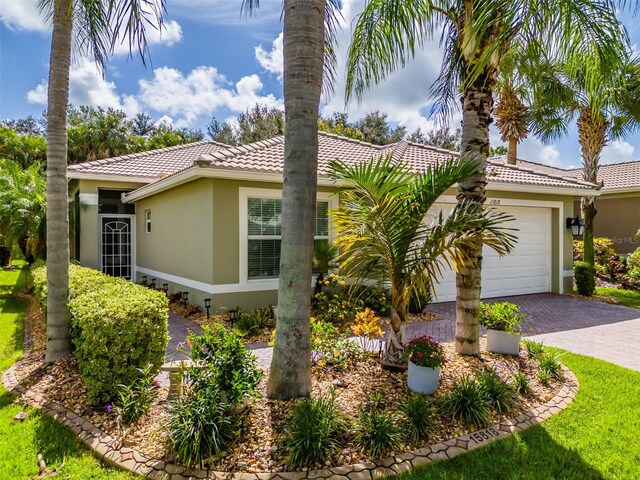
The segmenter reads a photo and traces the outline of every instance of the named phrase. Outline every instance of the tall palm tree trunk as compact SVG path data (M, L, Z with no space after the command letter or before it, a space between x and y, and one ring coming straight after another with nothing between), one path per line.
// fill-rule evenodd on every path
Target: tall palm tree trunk
M584 181L597 183L597 176L600 155L606 143L606 136L609 125L604 115L587 107L582 110L578 120L578 126L579 140L583 162ZM582 197L581 202L582 217L585 223L584 236L584 261L591 265L595 263L594 246L594 220L597 213L595 197Z
M517 165L517 157L518 139L515 137L509 137L508 142L507 164L513 165Z
M71 52L72 26L72 0L54 0L52 41L50 63L47 120L47 313L47 335L46 362L52 362L69 354L71 350L70 335L70 318L68 309L69 253L69 239L67 189L67 140L66 123L69 89L69 75Z
M489 126L491 121L490 114L492 106L492 80L483 74L462 96L462 124L461 155L476 159L478 166L478 174L458 183L457 194L458 203L469 200L476 209L482 209L486 198L485 188L486 184L485 170L489 149ZM455 349L457 353L468 355L479 355L479 324L478 311L481 289L482 243L478 242L473 247L462 250L468 260L459 269L456 275L456 328Z
M317 122L323 71L325 0L284 0L284 88L285 110L285 151L283 188L281 257L278 298L278 314L275 344L267 388L267 397L282 399L308 395L311 388L310 364L310 284L312 272L312 253L315 224L318 145Z

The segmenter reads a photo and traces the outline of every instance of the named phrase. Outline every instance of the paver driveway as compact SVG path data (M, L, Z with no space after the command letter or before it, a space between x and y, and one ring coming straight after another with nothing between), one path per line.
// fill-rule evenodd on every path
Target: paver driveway
M561 295L549 293L496 298L489 301L510 301L519 305L524 313L528 315L531 330L523 333L548 345L566 349L573 352L593 356L622 366L640 371L640 310L622 306ZM428 323L413 325L410 330L412 336L420 334L431 334L435 327L435 337L442 339L441 331L450 340L454 338L455 324L455 302L444 302L430 305L427 310L439 314L444 317L432 327Z

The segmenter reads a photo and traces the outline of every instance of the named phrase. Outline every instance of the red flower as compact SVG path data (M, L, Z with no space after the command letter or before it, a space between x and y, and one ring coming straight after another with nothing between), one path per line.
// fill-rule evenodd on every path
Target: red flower
M423 358L423 354L420 352L418 352L417 355L418 358Z

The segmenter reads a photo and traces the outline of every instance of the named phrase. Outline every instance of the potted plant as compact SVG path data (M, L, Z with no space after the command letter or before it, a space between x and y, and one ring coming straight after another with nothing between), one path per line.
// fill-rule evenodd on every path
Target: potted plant
M520 310L519 306L509 302L498 302L491 304L480 302L480 323L487 328L487 347L490 352L513 355L519 355L519 345L521 337L519 329L525 317L524 313Z
M422 336L413 339L404 345L404 356L408 361L408 373L407 382L409 389L415 392L428 395L432 394L437 390L439 382L440 367L446 363L443 347L430 336Z

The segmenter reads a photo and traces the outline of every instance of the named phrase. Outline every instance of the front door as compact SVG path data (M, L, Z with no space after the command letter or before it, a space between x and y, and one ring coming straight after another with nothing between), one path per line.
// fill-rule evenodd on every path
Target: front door
M109 276L122 277L128 280L132 280L133 262L133 217L115 216L101 216L101 271Z

